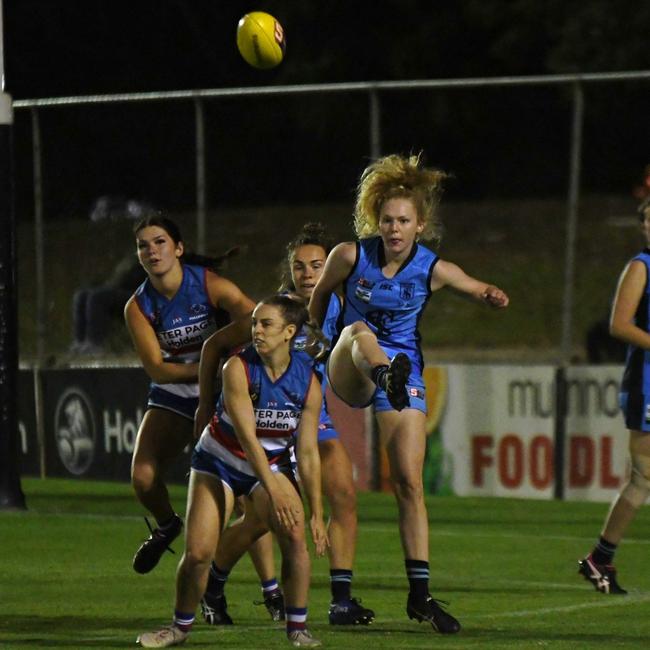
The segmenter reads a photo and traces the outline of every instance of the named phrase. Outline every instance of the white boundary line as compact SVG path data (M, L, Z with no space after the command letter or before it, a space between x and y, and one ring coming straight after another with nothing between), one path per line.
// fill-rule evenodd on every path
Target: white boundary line
M628 593L626 596L616 595L603 595L602 600L571 605L524 610L509 612L502 612L490 614L477 614L464 616L465 619L487 619L506 618L529 617L557 613L563 613L580 610L612 607L631 606L644 603L650 601L650 594L646 592L639 592L637 595Z

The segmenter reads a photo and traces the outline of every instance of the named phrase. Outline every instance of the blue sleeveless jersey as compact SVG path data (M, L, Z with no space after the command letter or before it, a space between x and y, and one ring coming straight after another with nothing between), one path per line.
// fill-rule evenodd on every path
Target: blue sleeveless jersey
M423 365L418 324L424 308L431 294L430 286L433 269L439 258L435 253L415 242L409 257L393 278L386 278L380 269L385 265L383 243L380 236L357 241L357 253L355 265L344 284L345 303L338 325L339 331L345 326L358 321L364 321L377 336L379 344L390 358L399 352L406 353L410 358L414 372L421 374Z
M282 376L274 382L268 375L259 356L252 345L238 354L245 367L249 391L253 405L256 422L256 435L271 465L276 461L295 444L295 436L306 401L309 389L314 378L311 364L305 362L301 355L292 352L290 364ZM199 447L242 473L253 475L253 471L237 438L232 421L225 406L222 392L218 399L214 416L200 438Z
M621 392L633 395L643 395L650 396L650 351L628 344L626 363L621 388ZM646 282L642 297L637 308L634 319L636 326L646 332L650 332L650 283L648 279L650 275L650 249L645 249L630 261L642 261L646 268Z
M228 313L213 306L206 289L207 274L212 272L201 266L183 265L183 279L178 291L171 300L160 294L153 286L148 278L139 286L134 295L141 311L154 329L165 361L176 363L191 363L199 361L203 342L215 331L230 321ZM161 391L183 398L198 398L199 392L198 383L161 384L151 383L152 390Z

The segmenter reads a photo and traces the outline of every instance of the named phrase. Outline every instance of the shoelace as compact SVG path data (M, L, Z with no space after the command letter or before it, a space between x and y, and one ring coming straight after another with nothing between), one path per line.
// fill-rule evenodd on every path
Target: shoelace
M147 517L144 517L144 519L150 532L150 539L153 539L155 537L162 539L166 536L157 528L153 529ZM175 554L175 551L167 544L165 550L169 551L170 553Z
M204 601L206 600L202 600L201 603L202 609L203 607L203 612L205 616L212 616L216 614L216 610L210 606Z
M253 603L256 606L267 605L267 603L271 602L278 600L282 598L282 594L278 594L267 598L263 600L254 600Z
M179 628L173 625L163 627L158 633L157 636L160 638L165 638L166 636L170 636L175 637L176 633L176 630L181 631Z
M427 599L427 603L431 601L436 604L439 608L444 610L445 609L450 605L449 601L436 599L429 595Z

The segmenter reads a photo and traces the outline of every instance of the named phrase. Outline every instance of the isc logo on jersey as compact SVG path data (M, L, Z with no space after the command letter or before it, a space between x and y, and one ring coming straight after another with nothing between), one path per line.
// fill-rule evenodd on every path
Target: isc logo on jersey
M255 409L256 424L257 430L268 430L289 431L297 428L299 421L299 412L292 410L266 409Z

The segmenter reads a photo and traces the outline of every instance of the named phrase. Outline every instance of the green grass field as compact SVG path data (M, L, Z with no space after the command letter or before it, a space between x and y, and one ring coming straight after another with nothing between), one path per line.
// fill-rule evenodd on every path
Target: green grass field
M404 612L406 588L393 499L387 494L360 494L360 532L353 592L376 611L376 623L366 628L330 628L326 615L329 597L327 560L315 560L310 598L310 628L327 648L440 648L556 648L560 649L647 648L650 641L650 562L650 514L642 510L621 548L617 562L621 584L629 590L629 596L603 596L576 574L576 560L591 547L607 508L605 504L545 502L483 498L429 497L432 594L451 603L450 610L463 623L461 634L450 638L437 635L429 626L408 620ZM146 532L140 507L125 484L56 480L23 479L29 511L0 514L0 648L133 648L137 634L170 621L175 568L179 556L166 555L154 572L142 577L131 570L131 556ZM281 627L267 619L265 609L252 605L260 591L248 557L233 572L227 588L230 612L236 624L229 628L211 628L199 620L186 647L254 649L289 648ZM184 488L174 487L172 496L180 512L184 510Z

